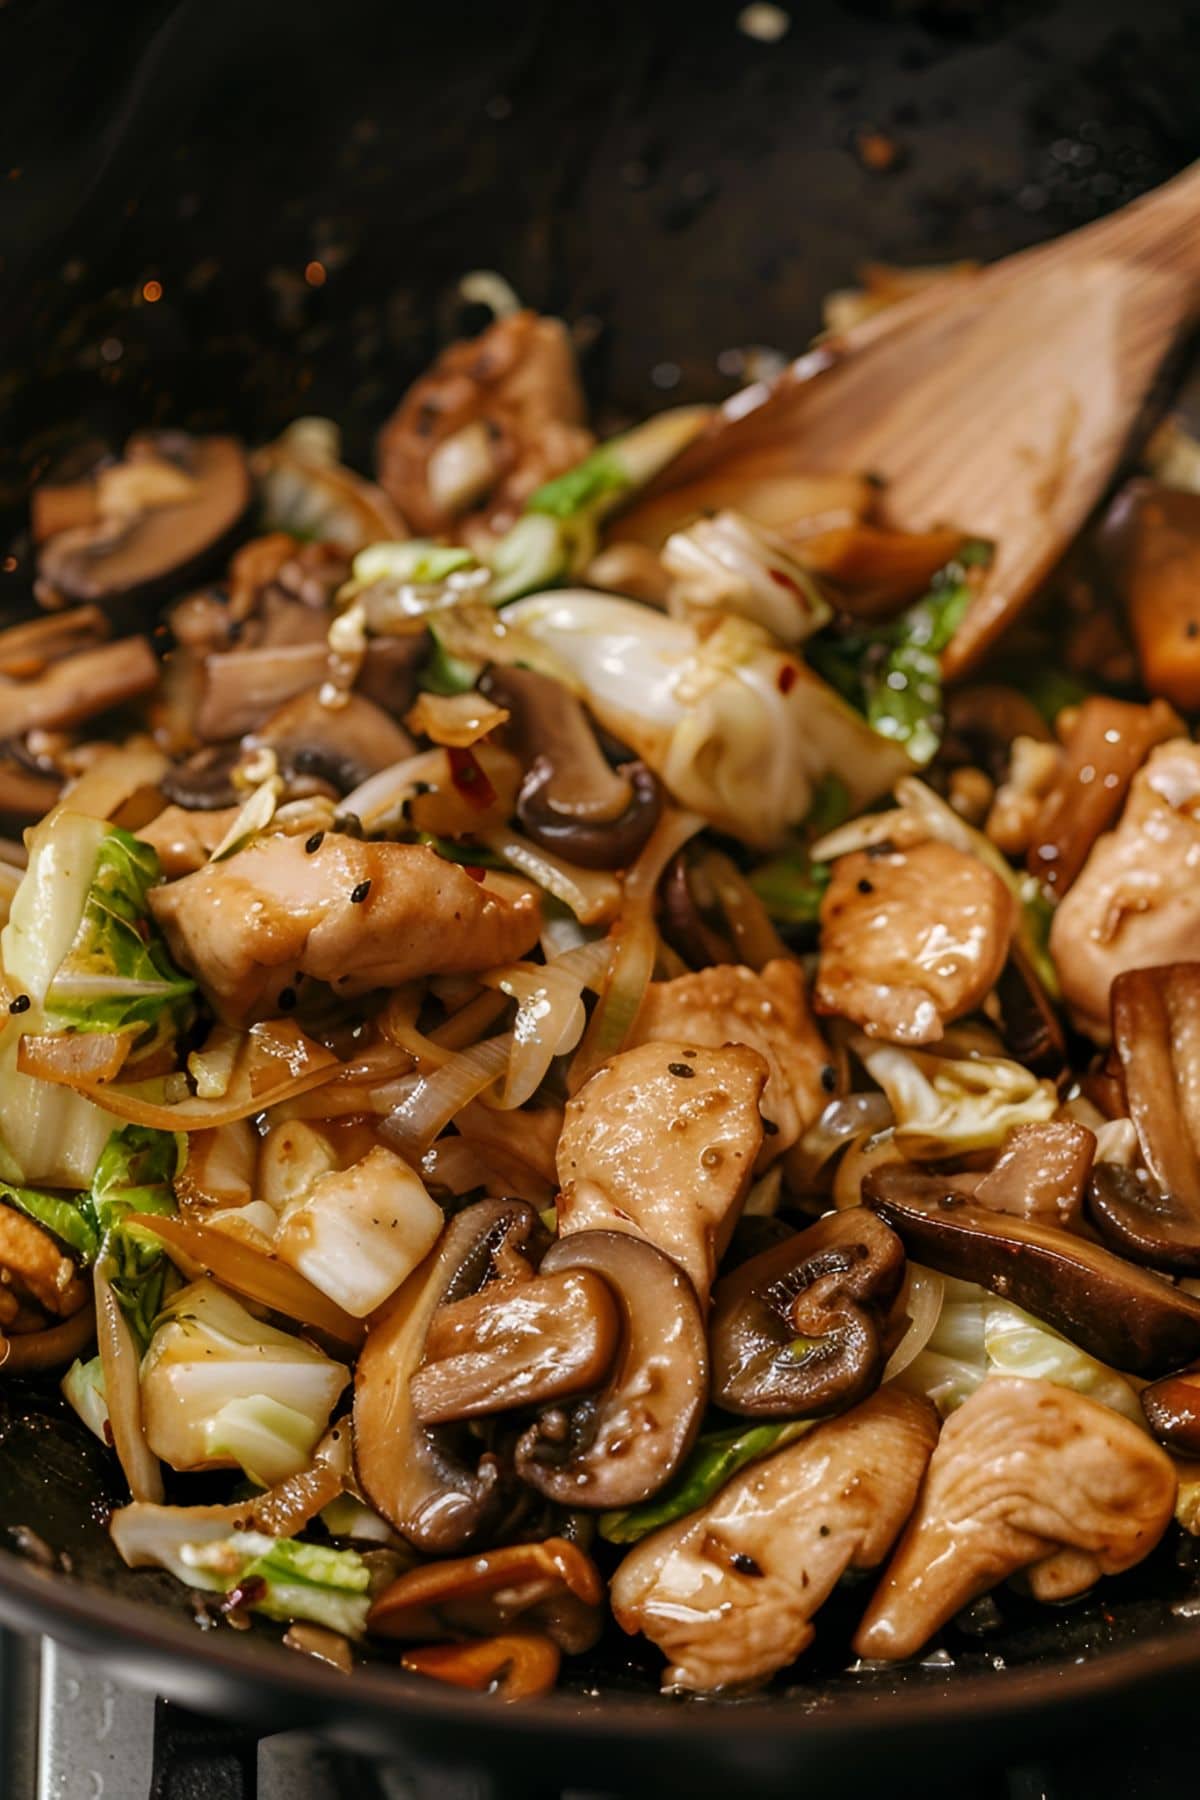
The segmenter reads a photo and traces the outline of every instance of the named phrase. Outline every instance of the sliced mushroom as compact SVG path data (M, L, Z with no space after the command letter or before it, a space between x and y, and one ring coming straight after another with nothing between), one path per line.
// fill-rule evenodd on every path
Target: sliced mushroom
M904 1280L905 1257L899 1238L871 1213L860 1207L830 1215L749 1260L716 1285L710 1334L715 1402L730 1411L753 1416L816 1417L847 1410L877 1388L887 1355L880 1330Z
M418 1567L402 1574L374 1601L367 1626L375 1634L400 1639L431 1640L462 1635L487 1635L508 1630L514 1623L544 1632L560 1648L575 1655L592 1647L600 1634L604 1585L592 1560L577 1546L558 1536L540 1542L513 1544L457 1560Z
M535 1230L536 1216L520 1202L486 1200L467 1208L452 1220L440 1244L372 1320L355 1375L354 1436L357 1473L366 1497L413 1545L429 1554L444 1555L466 1548L491 1521L501 1503L501 1470L497 1458L465 1435L423 1425L415 1413L410 1382L421 1362L429 1327L438 1306L473 1293L488 1279L505 1247L511 1259Z
M258 648L237 647L205 656L202 683L194 724L196 735L206 743L223 743L253 730L289 701L320 684L328 672L329 648L323 637L319 641Z
M1143 1159L1155 1180L1180 1200L1200 1226L1200 962L1179 962L1158 967L1124 971L1114 980L1111 991L1113 1046L1118 1058L1128 1115L1135 1126Z
M1119 1063L1119 1083L1147 1172L1103 1163L1096 1166L1089 1189L1090 1214L1104 1238L1132 1260L1183 1273L1200 1273L1200 1098L1196 1073L1200 1060L1200 963L1180 963L1125 972L1114 981L1111 992L1113 1051Z
M420 975L462 973L488 968L523 955L537 939L540 921L537 896L526 891L510 899L424 846L359 840L331 831L321 838L265 836L225 859L152 891L151 905L177 960L197 975L216 1010L228 1019L241 1019L257 1008L270 1009L301 974L329 984L342 996L396 985Z
M123 462L103 468L94 479L95 519L57 532L43 543L39 559L39 590L75 600L106 602L159 592L168 580L183 584L229 539L250 505L250 473L241 446L230 437L190 438L179 432L142 433L127 444Z
M759 1053L740 1044L709 1051L694 1044L658 1042L622 1052L600 1068L567 1105L556 1157L561 1192L558 1216L560 1234L599 1230L629 1233L664 1250L689 1275L702 1301L706 1299L716 1269L741 1210L763 1138L758 1106L768 1067Z
M977 1008L996 983L1007 957L1016 917L1015 903L1006 884L977 858L949 844L932 839L909 848L875 853L857 851L838 858L821 906L821 957L814 1000L817 1012L850 1018L870 1036L916 1046L942 1038L946 1024Z
M872 1568L883 1560L910 1512L937 1436L937 1418L927 1402L890 1388L732 1478L702 1510L652 1534L625 1558L611 1583L612 1608L625 1632L644 1632L669 1658L663 1686L704 1691L756 1683L793 1661L813 1641L813 1618L847 1569Z
M61 782L52 776L35 773L7 759L0 759L0 817L17 820L32 820L41 818L58 800L61 790Z
M736 964L704 968L667 982L651 982L629 1040L630 1046L655 1041L681 1041L714 1049L736 1042L759 1052L767 1063L768 1075L762 1098L765 1135L757 1163L761 1169L787 1152L818 1117L828 1100L827 1075L831 1057L811 1014L802 964L795 959L771 959L758 971Z
M48 666L84 649L92 648L105 641L109 634L109 625L105 614L98 607L87 605L21 622L0 631L0 676L14 680L26 680L41 674Z
M315 777L329 783L343 796L377 772L413 754L414 741L383 709L357 694L344 695L336 705L325 704L318 689L309 689L286 703L243 740L242 751L250 753L264 747L273 750L283 771L290 775Z
M1200 1371L1188 1370L1164 1378L1145 1387L1139 1396L1144 1414L1154 1436L1172 1452L1187 1457L1200 1457Z
M1108 830L1120 812L1135 775L1155 746L1183 732L1179 716L1161 699L1144 706L1099 696L1083 701L1065 747L1066 753L1057 778L1043 803L1028 856L1028 867L1059 897L1066 893L1081 871L1097 839Z
M933 1455L917 1509L855 1637L854 1648L864 1658L898 1660L913 1655L968 1602L1023 1568L1036 1595L1060 1599L1083 1591L1101 1575L1120 1572L1141 1561L1158 1543L1173 1514L1177 1479L1168 1457L1135 1425L1105 1406L1046 1381L991 1376L947 1421Z
M972 684L951 690L947 698L946 713L947 736L962 744L973 762L984 769L994 782L1000 783L1008 772L1014 740L1020 737L1047 744L1052 742L1052 734L1032 701L1015 687L999 684Z
M1137 648L1143 684L1151 694L1160 695L1189 713L1200 707L1200 644L1197 640L1196 590L1200 577L1200 495L1141 477L1125 484L1114 500L1100 535L1099 547L1120 591Z
M1127 1372L1152 1378L1200 1358L1200 1301L1086 1239L1045 1222L993 1213L947 1181L899 1162L871 1169L863 1181L862 1200L898 1233L910 1257L945 1274L977 1283L1042 1319L1094 1357Z
M425 1360L412 1380L412 1401L418 1417L427 1424L504 1412L523 1405L541 1404L598 1387L607 1374L617 1350L620 1327L618 1308L603 1279L587 1269L540 1276L518 1284L492 1285L472 1297L437 1309L426 1340Z
M1096 1134L1071 1119L1062 1119L1017 1126L1010 1130L994 1166L969 1186L978 1204L992 1211L1033 1220L1043 1220L1069 1230L1078 1224L1082 1214L1084 1192L1096 1151Z
M493 666L480 684L486 694L510 712L506 740L526 770L517 802L517 814L527 834L543 847L588 868L620 868L633 863L661 815L664 794L656 777L642 763L627 763L619 772L608 766L582 703L559 681L530 669Z
M541 1262L542 1275L589 1269L608 1283L622 1314L622 1335L616 1365L605 1389L566 1412L562 1407L548 1408L519 1440L516 1467L524 1480L548 1498L568 1507L604 1509L634 1505L657 1492L677 1470L697 1436L708 1393L708 1357L702 1318L693 1288L676 1264L646 1242L615 1231L585 1231L556 1241Z
M451 1685L493 1694L506 1702L535 1697L553 1690L561 1661L558 1648L550 1638L538 1633L514 1632L468 1642L411 1647L402 1654L401 1665L404 1669Z
M49 729L75 725L110 708L143 695L156 685L161 670L149 641L139 635L84 649L50 664L33 679L0 686L0 728L6 737L19 737L36 728Z
M1178 1274L1193 1275L1200 1273L1200 1219L1193 1198L1162 1187L1145 1171L1102 1160L1092 1172L1087 1195L1089 1216L1105 1241L1123 1256L1137 1263Z
M233 814L244 802L247 794L232 779L242 756L238 744L207 745L183 761L170 764L164 772L160 785L163 793L176 809L192 813ZM211 848L215 848L223 833L214 838Z

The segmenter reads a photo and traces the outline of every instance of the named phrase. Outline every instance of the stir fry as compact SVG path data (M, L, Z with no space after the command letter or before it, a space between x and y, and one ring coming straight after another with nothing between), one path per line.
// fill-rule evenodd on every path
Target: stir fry
M287 1641L349 1670L369 1650L435 1680L516 1697L543 1692L608 1629L649 1639L671 1691L745 1691L803 1656L833 1590L853 1578L856 1656L884 1662L922 1654L971 1602L1010 1580L1039 1601L1063 1601L1149 1556L1171 1526L1200 1523L1200 756L1185 719L1200 706L1200 449L1169 432L973 684L945 689L939 659L973 606L993 550L958 520L919 536L889 528L885 495L861 473L764 477L745 433L723 459L723 415L688 406L596 443L562 325L518 312L443 354L382 430L377 487L340 464L336 428L308 419L253 454L234 439L146 431L71 480L43 480L31 508L40 612L0 631L4 740L0 748L0 1373L56 1383L129 1488L109 1527L127 1564L166 1569L236 1625L256 1614L289 1625ZM704 491L687 479L687 447L705 439Z

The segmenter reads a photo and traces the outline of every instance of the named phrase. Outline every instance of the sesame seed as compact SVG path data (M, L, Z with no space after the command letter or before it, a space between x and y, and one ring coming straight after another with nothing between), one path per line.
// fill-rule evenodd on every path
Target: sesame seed
M357 884L350 894L350 903L357 905L363 903L369 894L372 882L368 879Z
M30 1009L31 1000L28 994L20 994L13 999L9 1006L9 1013L15 1015L22 1014Z

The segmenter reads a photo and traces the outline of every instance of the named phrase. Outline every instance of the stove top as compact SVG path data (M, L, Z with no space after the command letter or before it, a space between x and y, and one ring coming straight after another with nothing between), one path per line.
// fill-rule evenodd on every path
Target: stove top
M302 1732L260 1736L238 1723L203 1717L110 1681L102 1666L51 1642L0 1634L0 1800L518 1800L511 1786L363 1758ZM988 1768L897 1771L884 1800L1178 1800L1195 1785L1195 1750L1185 1722L1174 1740L1138 1731L1096 1741L1060 1761L1024 1761L1019 1738L1011 1742L1012 1762ZM521 1787L519 1800L638 1800L643 1793L634 1769L620 1795L543 1788L532 1775ZM855 1788L821 1800L855 1800L864 1790ZM797 1792L803 1792L803 1770L797 1769Z

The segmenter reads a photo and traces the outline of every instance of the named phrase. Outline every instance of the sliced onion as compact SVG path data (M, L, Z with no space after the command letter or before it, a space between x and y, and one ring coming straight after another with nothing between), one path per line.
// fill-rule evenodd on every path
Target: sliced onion
M621 904L622 890L616 878L607 872L580 868L540 848L524 837L506 827L481 832L478 839L498 857L564 904L582 924L604 923L615 917Z
M416 735L429 737L435 744L459 748L469 748L508 721L509 711L475 690L459 694L442 696L423 691L406 716L405 725Z
M120 1555L131 1566L172 1566L171 1559L184 1544L222 1538L239 1531L256 1531L275 1538L293 1537L344 1491L345 1481L331 1465L317 1460L309 1468L287 1478L250 1499L232 1504L182 1507L142 1503L120 1508L111 1519L111 1536Z
M606 983L569 1073L568 1086L573 1093L611 1056L620 1052L631 1033L654 972L659 940L654 918L654 902L658 884L669 862L706 823L699 814L667 809L624 881L624 898L620 914L610 934L611 956Z
M430 1075L417 1077L408 1095L382 1125L382 1133L398 1152L416 1167L425 1151L467 1103L481 1094L505 1073L515 1041L511 1032L465 1049Z
M477 1142L472 1136L445 1135L431 1146L422 1158L419 1172L427 1185L461 1197L479 1188L496 1197L513 1197L524 1200L539 1211L553 1205L555 1187L516 1156L506 1154L493 1145Z
M485 985L495 986L518 1001L518 1010L513 1025L513 1052L502 1088L492 1103L503 1111L520 1106L530 1099L544 1079L554 1058L573 1051L585 1027L582 990L590 986L600 988L612 954L612 942L605 940L569 951L546 965L520 963L480 976Z
M944 1281L941 1275L921 1265L909 1262L907 1272L907 1288L903 1304L909 1322L906 1330L885 1364L881 1380L886 1383L901 1373L927 1345L935 1330L941 1313L944 1295Z
M445 779L446 764L444 749L434 748L404 759L374 774L345 797L340 808L342 814L356 816L367 833L378 831L386 819L399 814L405 803L415 795L418 785Z
M173 1132L188 1132L218 1127L256 1114L332 1079L343 1067L332 1053L309 1038L290 1020L271 1020L252 1026L242 1037L242 1044L224 1095L217 1099L187 1097L170 1103L152 1099L135 1087L123 1087L47 1071L43 1078L70 1087L96 1102L106 1111L129 1122Z
M147 1445L142 1416L138 1351L130 1328L124 1317L111 1282L113 1260L108 1252L99 1258L95 1270L96 1330L112 1442L134 1499L159 1503L164 1495L161 1467Z
M777 932L762 902L752 889L745 877L729 857L719 850L707 849L700 860L700 870L709 883L727 920L739 960L757 972L770 960L789 957L790 953Z
M872 1136L894 1124L892 1110L884 1093L871 1091L832 1100L803 1135L788 1158L789 1186L801 1192L818 1187L831 1161L846 1145L856 1139Z
M138 1225L162 1239L169 1252L177 1251L192 1264L185 1273L207 1272L219 1282L251 1300L327 1334L346 1345L360 1344L364 1330L362 1322L351 1317L295 1270L250 1240L250 1236L194 1220L139 1214Z
M24 1034L18 1042L16 1065L20 1073L66 1085L74 1085L80 1082L104 1083L112 1080L120 1071L128 1056L135 1034L130 1032L65 1032L46 1034Z
M91 1343L96 1334L96 1317L93 1305L89 1302L76 1313L44 1330L5 1337L0 1355L0 1368L5 1374L24 1373L55 1368L72 1361Z

